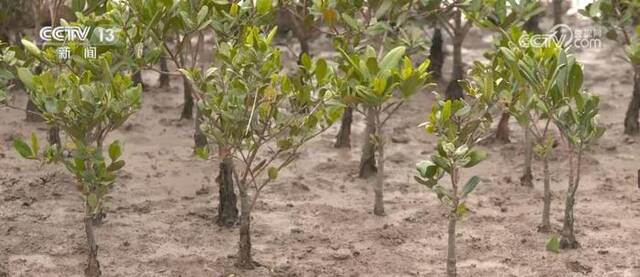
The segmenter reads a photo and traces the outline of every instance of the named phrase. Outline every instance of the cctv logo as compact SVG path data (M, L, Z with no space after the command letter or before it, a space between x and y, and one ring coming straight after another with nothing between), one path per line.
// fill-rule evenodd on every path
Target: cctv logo
M89 35L90 27L68 26L60 26L56 27L46 26L41 29L39 35L41 40L46 41L56 41L60 42L69 41L85 41Z

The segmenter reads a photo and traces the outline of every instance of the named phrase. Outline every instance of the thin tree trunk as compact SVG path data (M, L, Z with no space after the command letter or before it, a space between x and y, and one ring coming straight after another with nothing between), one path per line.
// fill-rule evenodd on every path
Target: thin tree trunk
M457 183L459 179L458 172L459 169L454 167L451 174L452 190L452 206L449 212L448 233L448 245L447 258L446 271L448 277L457 277L456 260L456 234L457 212L457 208L459 204Z
M570 167L569 186L566 199L562 233L561 234L560 247L564 249L574 249L580 246L575 237L574 226L574 217L575 195L579 186L581 161L582 152L580 149L577 155L577 162L574 169L573 155L574 156L573 150L571 150L570 159Z
M181 119L193 119L193 115L194 101L192 94L192 88L190 83L186 76L183 76L183 84L184 104L183 109L181 115Z
M168 66L167 59L165 56L161 56L159 61L160 67L160 71L163 71L160 73L159 80L159 87L162 88L169 88L170 84L170 78L168 74L162 72L168 72L169 70Z
M372 140L372 136L375 132L375 113L372 108L368 108L366 119L365 139L360 161L359 178L367 178L374 175L377 172L375 154L375 145Z
M44 120L40 114L39 110L33 101L29 98L26 107L26 121L29 122L40 122L44 121Z
M430 60L429 71L436 79L440 79L442 75L442 69L444 62L445 55L443 49L443 41L441 29L435 26L434 31L431 43L430 49L429 60Z
M624 133L630 135L638 135L640 132L640 126L638 120L640 108L640 66L634 66L634 84L632 98L628 106L625 117L624 124Z
M562 23L562 15L563 17L562 4L563 0L553 0L553 11L554 25L557 25Z
M310 52L310 50L307 38L304 36L299 36L298 39L301 47L301 51L298 58L298 63L301 63L303 55L306 54L309 56L311 55Z
M525 151L523 174L520 179L521 186L533 187L532 165L533 153L533 142L531 136L530 130L525 126L524 153Z
M134 85L136 85L140 84L144 91L145 87L145 86L143 82L141 70L137 70L133 75L132 80Z
M250 223L251 218L250 215L250 201L246 189L247 189L246 184L239 184L240 192L241 209L240 212L240 227L239 236L240 234L239 249L237 259L236 267L247 269L254 269L254 264L252 259L251 250Z
M540 15L535 15L530 18L530 19L526 21L523 27L524 30L528 32L533 33L539 34L543 32L542 31L539 26Z
M374 188L375 199L374 206L374 215L380 216L384 216L385 214L383 198L384 180L384 148L383 133L382 126L380 126L380 121L378 116L376 114L376 143L376 147L378 151L377 169L376 180Z
M510 114L508 111L504 111L506 112L503 112L500 120L497 127L496 134L496 139L498 142L505 143L510 143L510 137L509 139L510 133L509 124Z
M462 59L462 46L464 39L464 34L461 33L462 26L461 19L462 16L460 11L457 11L455 15L455 28L453 40L453 70L451 79L446 89L446 93L447 99L462 99L464 96L459 81L464 78L464 69Z
M85 230L87 238L88 256L87 266L85 270L85 277L97 277L101 275L100 266L97 258L97 254L98 248L95 237L93 219L91 208L87 202L85 209L86 209L84 220Z
M350 139L352 122L353 118L353 106L348 106L343 114L339 132L336 137L336 142L334 146L336 148L350 148L351 146Z
M208 142L206 137L202 131L200 127L200 124L201 126L203 120L202 115L199 108L197 106L196 108L196 113L194 125L195 125L194 136L194 141L195 147L196 149L206 147L208 146Z
M219 186L219 196L218 215L216 223L221 226L231 227L235 225L238 219L238 210L236 204L236 196L234 191L233 174L233 159L229 156L225 156L220 164L219 176L215 179Z
M446 269L448 277L456 277L457 273L456 266L456 225L457 217L455 209L449 213L448 230L448 245L447 260Z
M548 158L548 153L545 153L543 157L544 179L544 191L543 206L542 219L542 223L539 228L539 232L546 233L551 231L550 216L551 195L550 186L550 174Z
M49 128L48 133L48 143L51 145L57 145L57 147L59 150L62 145L61 146L61 142L59 129L57 126L53 126Z

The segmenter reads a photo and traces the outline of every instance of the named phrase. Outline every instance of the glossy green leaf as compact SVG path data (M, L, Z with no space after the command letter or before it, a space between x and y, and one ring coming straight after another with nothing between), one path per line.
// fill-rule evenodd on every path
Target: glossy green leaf
M14 142L14 147L20 155L24 158L31 158L35 155L34 154L31 149L23 140L19 139L15 139Z
M119 160L110 164L106 169L107 171L112 172L122 169L125 165L125 161L121 160Z
M258 13L259 14L266 14L270 12L272 8L272 0L256 0L256 10Z
M407 49L403 46L398 46L387 53L380 63L379 65L380 71L384 73L388 73L393 69L397 68L400 61L404 55L406 50Z
M465 197L474 190L479 183L480 182L480 178L478 176L474 176L470 178L464 186L463 189L462 193L462 197Z
M121 143L117 140L113 142L109 145L109 147L108 152L109 156L112 161L116 161L122 154L122 147Z
M470 159L468 163L463 166L467 168L472 167L476 165L486 159L488 155L487 154L486 152L478 149L473 149L475 150L470 151L469 155L468 155Z

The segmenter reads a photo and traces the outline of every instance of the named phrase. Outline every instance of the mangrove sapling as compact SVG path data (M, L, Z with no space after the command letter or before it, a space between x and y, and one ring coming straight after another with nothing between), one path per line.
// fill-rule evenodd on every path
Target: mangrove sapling
M532 152L533 147L531 143L531 139L527 129L525 131L525 137L524 142L525 146L525 164L529 165L525 167L525 172L520 179L522 187L523 186L533 187L533 178L531 170ZM496 140L501 143L511 143L510 137L509 120L511 116L508 110L503 112L496 129ZM541 34L542 31L539 26L539 21L542 14L537 14L530 17L524 24L522 28L529 33Z
M26 68L19 68L19 76L29 93L29 97L43 113L43 118L50 124L57 126L69 140L63 149L49 145L41 152L36 135L32 136L30 146L21 140L16 140L14 145L20 155L29 159L36 159L48 162L61 162L76 179L76 186L82 197L85 209L84 224L87 238L88 258L85 276L100 276L101 272L98 260L98 250L94 218L101 213L105 201L105 197L114 183L118 172L126 164L121 158L122 144L116 140L106 147L104 144L108 134L122 125L140 106L141 87L132 87L132 81L130 77L112 73L109 66L113 62L107 52L94 61L84 60L90 65L78 76L71 67L55 72L48 70L35 76Z
M590 18L606 30L606 37L615 41L625 48L627 56L627 61L632 66L634 83L631 98L624 119L624 133L630 135L636 135L640 134L640 124L638 120L640 113L640 41L638 38L637 19L640 18L640 5L635 1L603 0L596 0L580 12L584 15Z
M462 217L467 209L464 201L480 182L479 176L472 176L463 186L461 179L462 170L475 166L488 156L485 152L475 148L476 144L484 138L486 132L491 125L491 117L490 113L496 102L494 87L499 83L489 71L477 64L477 68L486 73L477 74L479 86L463 82L468 98L444 101L439 98L433 106L428 121L424 125L427 132L434 133L438 136L437 151L430 158L417 164L418 174L415 178L417 182L424 185L434 192L443 205L448 209L448 244L446 268L447 276L452 277L457 276L456 263L456 224L458 219ZM449 174L451 187L447 188L440 183L445 174Z
M575 197L581 178L581 171L582 159L585 149L594 141L601 137L604 133L605 129L598 125L599 101L599 97L582 91L582 71L579 65L575 64L569 72L568 68L563 79L562 77L558 85L562 99L566 102L566 106L562 109L557 110L554 116L554 122L561 132L563 137L569 146L569 176L568 185L560 243L560 248L577 248L579 245L575 237L574 226L574 215Z
M303 55L296 75L288 76L283 73L279 50L270 45L276 33L275 28L265 36L258 27L248 26L243 30L239 39L222 42L218 47L217 59L220 64L202 74L196 69L182 72L193 81L202 101L201 105L204 121L200 127L211 142L217 144L222 159L233 159L235 163L233 178L238 187L240 200L240 236L236 267L251 269L255 267L251 252L251 214L263 189L277 178L281 170L292 163L298 155L301 146L325 130L340 117L343 107L336 101L330 101L335 97L333 71L323 59L312 62L307 55ZM207 152L205 147L200 155L206 157Z
M504 59L508 69L506 75L512 82L514 89L513 102L509 108L509 112L516 118L518 122L525 130L525 135L530 137L535 144L535 152L541 159L543 164L544 188L542 222L538 230L542 232L551 232L550 215L551 196L550 183L549 157L553 152L554 139L550 132L553 115L556 111L563 108L566 104L558 97L563 88L557 84L558 80L562 81L566 77L574 79L577 70L581 74L579 67L572 56L568 56L563 48L555 43L549 43L540 47L527 46L510 43L508 47L500 47L500 57ZM520 41L520 36L526 36L526 33L521 33L516 29L512 41ZM529 165L525 164L525 176L531 173L526 171ZM526 144L524 149L529 151L527 145Z
M310 14L319 14L328 31L320 31L332 36L335 46L350 54L361 50L367 45L384 44L389 41L398 42L402 40L392 37L403 33L402 27L408 20L410 10L414 1L405 0L395 1L313 1ZM351 148L350 136L353 119L354 103L346 107L334 147L339 148ZM375 174L377 170L376 165L375 150L370 142L361 157L359 177L366 178ZM367 123L368 129L372 130L373 119L369 118Z
M516 1L512 0L472 0L468 1L452 0L447 1L435 0L423 0L419 1L422 11L425 11L427 16L436 18L442 30L450 36L453 46L453 67L451 78L446 88L446 96L450 99L459 99L464 97L459 82L464 79L464 66L462 58L462 46L466 36L471 28L476 24L482 28L489 25L507 28L512 25L519 25L524 23L529 17L538 12L538 1L526 0L520 0Z
M363 151L372 149L378 153L376 180L373 188L375 194L374 203L374 214L380 216L385 215L383 200L384 166L384 149L386 138L383 131L387 122L409 98L413 94L425 85L429 76L427 70L430 61L426 60L415 69L410 58L405 55L405 49L402 45L391 50L381 59L377 58L377 54L373 48L369 47L361 54L348 54L344 51L340 51L343 59L340 68L344 75L339 78L341 91L347 105L357 104L358 111L367 115L367 131L365 135L365 143ZM370 149L368 144L373 144Z
M597 96L580 94L580 100L576 100L576 107L566 111L567 115L563 116L561 123L564 136L570 144L570 150L569 163L570 167L569 182L566 198L560 244L560 248L577 248L579 245L575 237L574 226L574 216L575 196L580 183L582 158L585 149L591 141L600 137L604 132L604 128L597 127L598 107L599 100ZM570 122L571 125L564 125ZM580 105L577 101L581 101Z

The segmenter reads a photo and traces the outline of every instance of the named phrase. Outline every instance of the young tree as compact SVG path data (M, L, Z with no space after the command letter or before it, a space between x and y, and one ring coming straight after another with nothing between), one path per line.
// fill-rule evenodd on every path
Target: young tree
M98 247L94 230L96 217L102 212L106 195L115 182L117 174L126 163L120 158L123 150L120 142L116 141L105 147L106 139L109 133L118 128L140 107L141 86L133 87L131 79L127 76L112 72L109 65L113 63L112 56L108 52L103 54L96 60L77 59L73 62L65 63L34 76L27 68L19 68L18 74L29 93L29 97L41 112L46 122L56 126L65 133L70 142L59 145L48 145L42 152L36 136L32 135L30 146L21 140L16 140L14 145L20 155L29 159L36 159L45 162L61 162L76 179L76 186L82 197L85 209L84 223L87 240L88 258L85 276L101 276L101 271L97 256ZM55 52L50 48L42 52L24 40L24 45L29 45L29 49L42 60L55 64ZM81 56L82 48L74 43L70 43L72 54Z
M510 114L508 110L503 111L503 112L496 129L496 140L501 143L510 143L510 133L509 124ZM535 14L526 21L522 27L528 33L540 34L542 31L539 26L539 20L543 14ZM532 155L532 150L533 146L530 142L530 136L525 129L525 164L531 165ZM533 186L532 181L533 177L531 171L531 167L529 166L524 168L528 171L521 178L521 185L526 186Z
M429 61L425 60L419 67L415 68L410 58L405 55L405 47L400 46L390 50L381 60L373 48L369 47L361 54L349 54L344 51L340 50L343 60L339 68L345 75L339 78L341 83L340 88L344 94L345 104L364 108L358 112L366 114L368 120L363 153L370 150L376 151L378 155L376 179L374 187L375 196L374 207L374 214L380 216L385 215L383 201L384 165L385 160L384 149L386 139L383 129L388 121L410 96L424 86L429 76L427 72Z
M505 43L505 47L500 48L500 58L504 59L507 68L502 72L514 88L509 111L517 120L520 125L524 128L527 136L531 136L535 144L535 153L541 158L543 165L544 187L542 222L538 230L542 232L551 232L550 215L551 200L549 158L553 151L554 139L550 132L551 124L553 120L553 113L565 107L565 103L560 97L563 87L558 86L559 78L581 79L582 72L574 57L568 55L562 47L551 41L539 47L518 44L522 37L526 37L527 33L521 33L518 29L513 29L509 42ZM530 164L525 164L525 176L531 176Z
M568 185L560 244L560 248L577 248L579 245L575 237L574 226L574 216L575 196L580 183L582 159L585 149L594 141L601 137L606 130L598 124L599 110L599 97L582 91L582 81L583 79L581 67L576 64L571 67L567 67L564 74L559 79L558 85L560 89L562 100L566 101L566 107L557 111L554 116L554 121L556 125L561 132L564 139L569 146L569 165L570 169Z
M589 144L603 135L605 129L597 125L599 97L585 93L577 93L572 97L573 102L570 108L562 111L558 117L558 125L570 147L570 154L569 161L570 165L569 184L566 198L562 232L561 233L560 248L577 248L579 245L575 237L574 226L574 215L573 211L575 204L575 195L580 184L581 170L581 164L584 151Z
M462 57L462 46L466 36L475 23L481 27L490 26L499 26L503 28L507 28L511 25L524 23L529 17L536 13L538 5L537 1L527 0L472 0L468 1L452 0L420 0L421 10L425 11L427 16L432 16L436 18L440 27L450 36L453 46L453 68L451 78L446 90L446 96L450 99L459 99L464 97L459 82L464 79L464 67Z
M414 1L410 0L388 1L314 1L311 14L319 14L329 31L320 31L333 37L336 48L340 48L347 53L354 53L360 51L368 45L377 44L392 44L391 47L397 46L403 42L399 37L403 34L403 28L408 21L408 17ZM341 125L334 146L338 148L351 148L350 138L354 107L349 105L343 114ZM365 178L374 175L376 170L375 150L370 143L368 148L362 153L359 176ZM368 126L372 125L372 119L368 118Z
M197 70L183 71L195 84L202 100L201 108L205 120L200 127L210 140L218 145L222 159L232 159L240 164L234 167L233 178L239 189L240 201L240 234L239 247L236 266L249 269L255 267L251 253L251 213L263 189L277 178L280 171L294 161L301 146L328 128L340 115L342 108L337 102L330 102L336 95L332 89L333 71L324 60L320 59L314 62L304 55L297 75L289 77L283 74L279 50L270 45L276 33L275 27L265 36L258 27L247 26L237 40L225 41L218 46L217 58L221 63L202 74ZM207 151L203 149L201 156L206 157Z
M624 47L627 55L627 60L633 68L634 76L633 78L634 82L632 96L625 115L624 124L624 133L630 135L636 135L640 134L640 124L638 120L640 112L640 41L639 41L636 27L638 18L640 18L640 5L635 1L603 0L596 0L580 12L584 15L589 17L605 29L607 38L614 40Z
M462 83L468 96L464 99L446 100L437 99L433 106L428 121L424 125L427 132L436 134L439 138L436 149L430 160L426 160L417 164L418 175L414 177L416 181L433 191L441 202L448 210L448 245L446 269L447 276L452 277L457 276L456 263L456 224L458 219L462 217L467 210L465 200L480 182L479 176L473 176L463 185L460 180L463 168L471 168L487 158L487 153L474 147L483 139L492 122L490 113L495 105L497 94L493 91L501 84L489 68L477 63L474 68L475 83ZM446 188L441 182L446 172L450 178L450 188Z

